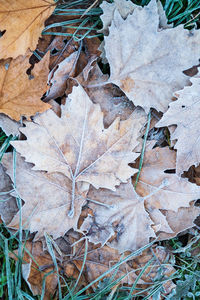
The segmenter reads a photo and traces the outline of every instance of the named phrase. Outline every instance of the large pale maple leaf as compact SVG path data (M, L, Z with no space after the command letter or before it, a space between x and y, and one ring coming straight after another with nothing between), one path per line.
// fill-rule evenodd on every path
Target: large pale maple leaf
M43 59L39 63L35 65L30 77L27 75L26 70L30 68L29 59L32 52L28 51L25 56L20 56L16 59L0 60L0 74L1 72L0 81L0 112L7 115L14 120L19 121L22 115L23 116L29 119L29 118L34 115L38 112L42 112L50 108L50 105L41 101L40 99L45 91L46 89L46 82L48 77L49 69L49 53L47 53ZM1 115L0 118L0 126L4 126L1 123Z
M122 184L117 188L116 192L112 192L106 189L95 190L94 187L90 189L87 198L90 199L89 207L93 209L94 216L88 216L81 227L81 231L86 231L91 242L104 244L107 243L121 252L128 250L134 250L143 246L149 242L149 238L157 236L161 232L174 236L178 233L180 228L183 230L193 226L193 221L199 213L198 207L194 207L194 201L200 197L200 187L191 183L185 178L181 178L174 174L164 172L169 169L174 169L175 163L175 153L167 148L159 148L151 149L151 143L148 150L145 155L143 166L137 186L136 193L131 183ZM170 212L175 212L179 215L190 214L189 221L181 227L176 222L174 226L170 227L171 221L168 223L170 216ZM94 200L102 205L97 206L93 204L91 200ZM180 208L185 208L185 211L179 211ZM193 201L193 209L191 209L191 202Z
M26 161L35 164L32 170L47 171L50 176L53 173L60 173L70 180L71 184L71 207L69 214L72 218L74 214L75 190L78 184L86 183L91 184L96 188L104 187L113 190L122 182L125 182L138 171L128 165L135 160L140 154L132 152L139 143L137 140L146 118L143 111L139 110L135 110L128 120L122 121L118 118L105 130L103 123L103 115L98 104L93 104L89 97L81 86L73 87L73 91L70 95L65 104L61 109L61 117L58 117L51 109L35 117L33 122L25 122L26 127L19 129L28 139L11 142L12 144L21 155L25 157Z
M194 30L192 33L184 29L183 24L173 28L159 28L159 15L156 0L152 0L148 6L135 8L132 14L128 16L125 21L116 9L111 26L109 28L109 35L105 37L105 50L107 59L110 65L111 74L108 82L112 82L120 87L127 96L134 104L143 107L147 113L151 107L159 111L165 112L172 97L175 91L189 84L189 80L183 71L199 63L200 31Z
M172 132L171 139L177 141L174 147L177 151L176 172L180 175L185 171L189 170L189 167L193 165L198 166L200 162L200 131L199 127L200 109L200 78L191 78L192 85L181 90L175 93L175 95L178 99L170 104L168 111L164 114L162 118L155 126L159 127L174 125L178 125L173 133Z
M28 49L35 50L39 38L44 27L44 23L47 18L51 15L55 7L55 2L52 0L0 0L0 32L4 33L0 38L0 59L5 59L11 57L15 58L20 55L24 55Z

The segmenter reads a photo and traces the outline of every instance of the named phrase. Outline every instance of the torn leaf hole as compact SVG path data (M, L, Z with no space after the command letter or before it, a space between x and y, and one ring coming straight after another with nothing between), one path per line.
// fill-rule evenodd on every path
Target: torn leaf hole
M45 92L40 99L41 100L45 102L45 98L47 97L47 92Z
M176 169L168 169L164 171L164 173L171 174L175 174L176 173Z
M6 30L1 31L0 29L0 37L1 37L5 34Z
M35 79L34 78L34 77L31 73L29 76L29 80Z
M51 51L52 56L53 55L56 55L59 51L55 48Z

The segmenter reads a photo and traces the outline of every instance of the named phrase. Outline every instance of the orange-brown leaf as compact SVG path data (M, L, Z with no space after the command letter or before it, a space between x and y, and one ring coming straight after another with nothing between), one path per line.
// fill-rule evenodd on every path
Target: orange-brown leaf
M11 57L15 58L20 55L25 55L26 52L30 47L31 51L35 49L40 35L44 27L44 22L51 14L55 8L55 4L53 0L28 0L0 0L0 30L4 33L0 40L0 59L5 59Z
M22 115L28 118L34 115L38 112L43 112L52 106L45 103L40 100L45 90L49 69L48 70L49 58L49 53L37 64L35 66L31 74L31 79L27 76L26 70L30 67L29 60L31 53L30 51L27 51L26 56L20 56L13 60L9 59L5 61L0 61L0 71L1 75L0 80L0 113L4 113L14 120L19 121Z
M50 255L46 252L43 249L42 243L40 242L32 243L34 242L27 241L24 247L25 250L23 254L22 275L34 295L38 295L42 293L42 288L43 280L45 280L45 293L44 300L51 299L56 289L57 283L57 275L55 272L51 272L54 270L54 265ZM9 255L16 260L18 260L14 254Z

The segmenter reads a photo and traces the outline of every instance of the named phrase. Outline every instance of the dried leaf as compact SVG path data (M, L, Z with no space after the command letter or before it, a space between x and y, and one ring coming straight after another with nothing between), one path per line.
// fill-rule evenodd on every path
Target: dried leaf
M50 85L50 89L47 92L47 96L45 97L45 101L59 97L63 96L67 87L67 80L72 74L75 65L77 60L77 52L73 52L71 55L66 58L54 69L50 72L49 77L48 84Z
M177 153L176 170L178 175L181 175L183 172L188 170L190 166L195 165L195 166L199 165L200 161L200 145L199 136L200 132L198 124L200 115L199 110L200 112L200 78L191 78L192 86L186 87L182 90L175 93L178 99L170 104L168 111L164 114L162 118L156 125L158 127L173 125L177 124L177 127L171 136L171 140L177 140L174 148L177 149Z
M61 105L59 105L56 101L52 99L52 100L49 101L49 103L52 107L51 108L55 113L58 117L61 117Z
M33 295L41 295L42 289L43 280L45 280L45 293L44 300L52 299L51 298L55 292L57 285L58 280L57 275L54 271L54 265L50 255L48 253L44 252L43 247L41 242L34 242L27 241L24 245L25 249L23 255L22 271L22 275L24 279L27 283ZM11 254L11 257L17 260L15 255ZM18 250L14 251L17 255ZM47 273L51 272L51 274Z
M131 151L138 145L137 138L145 121L144 113L139 110L135 111L127 121L115 120L108 129L104 129L103 122L103 115L100 110L100 106L93 104L88 96L81 86L73 87L73 91L62 108L62 114L60 118L51 110L39 115L34 118L34 123L26 122L26 127L19 130L27 137L27 140L15 141L11 143L26 159L26 161L31 162L35 164L33 170L41 170L51 172L60 172L69 178L72 182L73 187L77 182L88 182L97 188L104 187L115 191L115 186L120 184L120 182L125 182L137 171L127 165L134 161L139 155Z
M171 222L168 224L168 220L162 210L172 213L170 211L178 213L180 208L185 208L185 215L191 209L190 206L191 202L198 199L200 195L200 188L195 184L189 182L186 178L182 178L173 173L175 167L176 153L168 148L169 147L151 149L151 144L149 144L149 148L145 153L143 165L136 191L137 191L139 195L144 197L150 195L152 195L145 200L145 206L156 226L155 231L163 231L168 233L179 232L179 230L175 228L175 221L171 229ZM183 229L189 228L188 224L184 223L183 227L187 226ZM165 172L172 169L172 173ZM191 226L192 228L193 223L190 218ZM196 212L195 214L193 220L196 218Z
M64 106L62 106L61 118L56 115L52 110L50 110L34 118L34 122L26 122L26 127L19 130L27 137L27 140L20 140L12 143L22 155L26 157L26 160L35 164L34 168L33 166L25 162L18 154L16 168L16 189L18 194L25 203L22 210L24 228L30 228L31 232L38 232L36 238L43 236L45 230L55 238L61 236L71 228L77 229L77 223L82 207L86 201L86 194L90 184L98 188L102 186L115 190L115 186L126 180L137 171L127 165L132 162L140 155L131 151L138 145L137 137L145 120L144 113L139 110L135 111L128 120L120 122L117 118L108 129L104 129L103 122L103 116L98 105L93 104L83 89L79 86L74 88L72 94ZM10 153L6 155L3 159L3 164L7 168L7 172L13 181L13 166ZM8 227L18 228L19 224L19 214L17 214L10 223ZM59 222L56 220L59 214Z
M142 252L142 254L138 256L131 262L130 266L134 268L134 269L138 268L139 265L141 269L144 269L146 264L154 257L156 261L151 264L149 268L147 268L141 278L142 279L147 283L155 282L155 280L164 279L165 277L168 278L174 273L175 273L175 270L172 263L174 259L173 255L169 252L168 252L166 248L160 246L154 245L154 246ZM166 296L174 289L176 285L174 284L172 280L168 280L168 281L163 283L163 289L162 294ZM142 289L147 288L147 286L141 286ZM135 272L139 275L140 271Z
M157 3L158 8L159 20L159 27L162 28L166 29L167 28L173 28L173 24L168 24L168 20L167 18L161 2L161 1L158 0Z
M124 284L130 286L134 283L141 271L146 268L142 276L137 283L137 288L146 289L160 276L162 280L168 277L174 273L175 269L170 265L170 261L173 257L162 247L153 246L151 249L147 249L138 256L132 258L123 263L113 270L110 270L114 265L127 258L131 253L127 252L121 255L115 250L107 246L101 247L95 246L91 243L88 243L88 247L86 255L86 260L84 266L83 266L83 262L85 254L85 244L84 240L78 242L78 234L71 233L60 241L56 240L54 243L59 247L61 241L65 255L64 257L62 251L60 255L55 251L58 261L59 273L62 269L62 277L65 276L77 279L81 269L83 267L83 271L78 286L85 286L95 280L106 272L110 271L106 276L92 285L92 288L96 290L106 282L111 279L113 281L122 278L118 285L122 285ZM25 250L23 255L22 274L28 284L34 295L41 294L42 286L42 281L47 273L53 271L54 265L49 254L44 249L41 242L31 242L27 241L25 245ZM54 293L57 282L57 276L55 272L46 277L45 299L49 299L48 297ZM166 291L162 290L164 295L168 295L175 286L171 280L167 280L169 282L162 284ZM70 247L70 243L79 242ZM147 268L146 265L150 261L152 262ZM16 260L18 259L12 254L10 255ZM26 252L29 251L30 255ZM146 291L145 295L148 295Z
M42 112L50 108L50 105L43 102L40 99L45 91L48 74L49 54L48 54L36 65L32 71L30 80L25 71L30 67L29 60L31 53L29 50L24 57L20 56L14 60L9 59L5 61L2 60L0 63L0 70L1 74L0 83L0 112L7 115L14 120L19 121L22 115L28 118L34 115L38 112Z
M80 73L87 63L87 60L94 55L98 56L101 53L98 49L100 42L99 37L94 37L91 39L83 39L80 45L80 41L76 41L71 37L77 34L84 36L87 30L80 29L77 33L77 28L72 28L69 26L54 26L55 23L61 23L69 21L70 24L75 18L77 22L77 12L70 9L68 11L69 15L63 14L54 14L45 22L46 28L46 33L50 31L54 34L50 35L43 35L39 40L36 51L41 57L45 53L49 51L51 52L49 67L51 70L68 57L76 50L81 49L80 58L76 67L76 76ZM37 60L35 55L32 56L33 64ZM87 21L87 26L93 26L93 23ZM79 20L76 24L75 22L74 25L79 25ZM57 34L62 34L61 36ZM87 3L84 4L87 5Z
M196 184L200 186L200 167L199 165L196 169L195 167L194 174L194 180Z
M143 165L136 191L138 195L134 192L133 187L130 183L122 184L117 188L116 192L111 192L105 189L97 190L91 188L88 195L89 203L89 207L93 209L94 216L88 216L81 227L81 231L86 231L90 241L95 243L99 242L108 244L122 252L126 250L135 250L148 243L150 238L161 232L165 236L174 236L181 231L193 226L193 222L199 212L198 208L194 206L194 200L198 199L200 195L200 188L194 184L190 183L186 178L181 178L172 173L165 173L165 170L174 169L175 165L175 152L168 149L167 147L151 149L153 143L148 143L148 149L145 154ZM180 224L180 219L183 218L184 214L188 214L187 221ZM178 214L178 222L172 221L175 214ZM102 204L98 207L93 204L92 200Z
M87 252L86 259L82 275L84 279L85 286L95 280L104 273L110 270L110 268L123 259L127 257L131 253L126 253L121 255L114 249L107 246L101 247L95 245L89 242ZM78 243L76 242L72 249L70 258L64 261L64 269L66 274L70 274L70 270L73 277L77 274L76 270L80 271L82 267L85 253L85 241L81 239ZM121 264L118 268L111 271L101 280L105 280L105 278L111 278L115 273L114 280L118 279L123 276L125 277L120 281L120 284L125 284L132 285L137 277L136 273L135 273L133 268L129 266L129 261ZM98 282L92 285L93 289L97 287ZM144 281L140 279L138 283L143 285ZM74 240L69 235L70 242Z
M114 0L114 2L112 3L108 3L107 1L103 1L101 5L100 6L103 11L103 15L102 13L101 18L103 24L103 28L98 32L101 32L105 35L107 35L109 26L110 26L114 17L114 14L116 9L124 20L128 15L132 13L135 7L138 7L130 1L124 0Z
M30 1L22 0L1 0L0 5L0 31L5 32L0 39L0 46L1 50L0 57L4 59L11 57L15 58L20 55L24 55L28 49L34 50L36 47L39 38L44 27L44 22L51 14L55 8L55 4L53 0L28 0Z
M177 212L171 211L164 211L163 213L165 216L168 224L173 231L172 233L162 232L159 233L159 240L164 240L169 239L174 237L178 234L194 226L194 220L198 217L200 213L200 209L198 206L194 206L194 205L193 201L188 208L179 208Z
M90 283L101 275L107 271L115 264L120 261L120 254L114 249L107 246L101 247L94 247L93 244L89 244L87 258L85 266L84 273L87 283ZM133 284L137 277L132 268L126 263L124 263L118 268L117 273L114 278L115 280L125 275L127 275L122 279L121 284L125 283L129 285ZM71 259L71 260L75 265L80 272L80 270L82 265L84 252L84 247L81 252L78 256ZM106 276L104 278L108 277L109 278L115 273L115 269ZM138 283L140 284L144 283L144 281L140 279ZM122 259L126 257L126 256L121 256ZM66 266L69 264L66 262Z
M1 177L0 184L0 215L3 221L7 224L12 220L13 216L17 213L18 209L18 207L15 198L11 196L9 192L12 190L13 190L12 183L12 182L9 177L4 170L1 164L0 167L0 179Z
M160 274L160 278L168 277L176 271L170 264L171 257L163 247L154 246L150 249L147 249L135 257L122 264L108 274L98 283L98 287L105 282L107 277L108 281L115 273L114 281L124 275L128 275L122 279L119 284L125 284L131 287L135 280L142 270L146 267L146 269L142 276L137 283L137 288L145 289L152 284ZM105 272L111 269L116 264L120 262L120 260L126 259L130 252L127 252L120 256L116 250L107 246L101 247L95 246L89 242L85 266L83 270L84 285L90 283ZM80 270L82 266L85 248L83 243L79 243L74 246L73 253L69 259L64 262L64 266L65 273L71 270L71 274L76 276L75 270ZM164 294L167 295L175 286L170 279L167 284L162 284L166 289ZM152 261L149 267L145 265L152 260ZM97 282L93 287L93 288L97 288Z
M20 133L19 132L20 123L15 121L11 119L5 115L4 114L0 114L0 126L7 136L11 135L16 136Z
M90 66L86 66L82 73L77 78L78 81L85 86L87 92L90 98L95 104L98 103L101 107L102 112L103 110L104 116L104 123L106 127L110 126L113 121L118 117L122 120L126 120L131 114L134 110L134 105L128 99L121 91L118 87L112 84L96 87L87 88L88 85L97 85L103 81L107 81L107 75L103 75L102 71L100 69L96 63L94 66ZM86 80L84 80L85 69L88 70L89 67L91 68Z
M89 206L93 209L95 217L88 217L83 224L81 228L81 232L87 229L90 242L97 243L105 244L116 231L116 236L108 245L119 250L121 252L128 250L135 250L149 243L149 237L155 237L155 233L151 227L153 223L145 209L144 204L144 200L135 193L134 188L130 181L129 183L120 185L115 192L110 191L106 189L95 190L95 188L91 189L87 197L90 201ZM97 206L92 203L95 201L102 204Z
M74 214L72 218L67 215L71 207L72 187L70 180L61 173L55 173L47 174L46 172L36 171L32 171L32 164L26 163L18 154L17 156L15 170L16 178L16 187L17 195L25 202L21 210L22 214L23 229L28 229L32 232L37 232L35 239L36 240L43 236L46 231L55 238L62 236L71 228L77 229L77 224L82 207L86 200L86 194L88 190L88 184L83 185L77 184L75 191L75 197ZM14 172L13 168L12 155L11 153L6 153L3 158L2 163L7 168L7 173L13 181ZM18 212L7 226L18 230L20 222L20 215ZM2 217L6 216L6 212L10 208L6 206L2 211ZM16 192L11 194L15 196Z
M195 30L191 33L184 29L182 24L174 28L159 29L159 18L156 0L152 0L147 7L135 8L132 15L129 15L125 21L121 16L118 11L115 11L113 21L109 29L109 35L105 37L105 46L106 56L110 65L111 71L111 75L109 81L119 86L127 96L136 105L142 106L147 113L152 106L158 111L166 111L173 94L177 90L189 84L189 78L182 72L193 66L198 64L200 40L200 32Z

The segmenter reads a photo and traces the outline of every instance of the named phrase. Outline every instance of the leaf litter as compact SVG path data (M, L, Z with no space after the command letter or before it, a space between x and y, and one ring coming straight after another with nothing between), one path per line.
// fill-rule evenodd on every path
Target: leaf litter
M190 167L199 165L198 138L198 96L199 82L198 73L194 79L182 72L198 64L200 36L198 30L186 31L181 24L174 28L168 24L160 2L152 1L143 8L124 0L116 0L111 4L105 1L101 4L104 39L99 49L100 42L98 38L79 42L57 36L50 40L47 35L40 39L40 34L45 22L55 8L53 1L37 0L37 4L14 1L9 12L5 0L0 5L0 29L3 34L0 39L1 48L0 109L0 125L7 135L18 135L18 140L10 142L16 150L16 159L10 151L4 154L0 168L1 179L0 188L0 215L4 223L12 230L29 230L31 234L29 239L23 246L22 274L34 295L42 294L45 280L45 299L50 299L60 282L57 271L76 280L73 291L84 286L87 291L97 290L101 284L111 284L114 293L119 285L136 286L144 291L143 296L149 296L148 288L159 274L169 279L162 285L164 297L169 295L176 286L170 279L175 272L166 249L155 244L149 249L138 252L141 247L146 248L150 242L168 239L194 226L194 222L199 213L199 208L196 202L200 197L199 179L195 177L196 184L180 175ZM162 130L162 141L147 141L143 162L141 156L147 113L153 109L164 113L159 123L152 117L151 128L168 126L171 133L172 147L162 145L166 141ZM27 16L16 30L12 28L12 22L5 22L4 17L15 19L19 22L22 8L30 11L35 21L29 26L31 19ZM97 62L100 56L110 64L111 76L103 74ZM42 53L41 61L37 62L29 49ZM16 198L20 198L23 204L21 208L17 205ZM75 30L66 28L66 35ZM51 50L58 48L54 58ZM135 184L136 176L139 171L139 181ZM51 17L48 22L47 28L51 28ZM141 268L145 274L140 276ZM113 286L110 277L115 280ZM131 253L138 253L130 258ZM28 76L27 68L31 70ZM139 158L141 162L138 170Z

